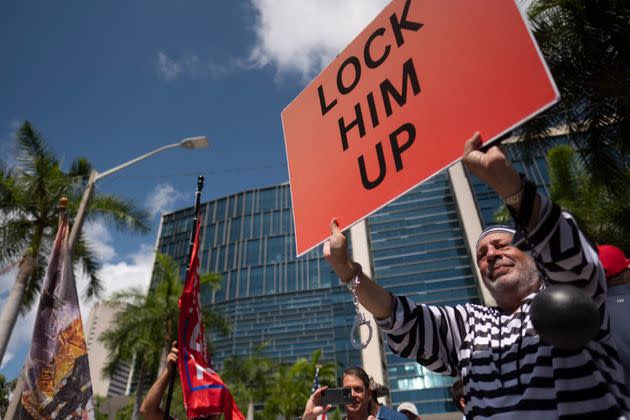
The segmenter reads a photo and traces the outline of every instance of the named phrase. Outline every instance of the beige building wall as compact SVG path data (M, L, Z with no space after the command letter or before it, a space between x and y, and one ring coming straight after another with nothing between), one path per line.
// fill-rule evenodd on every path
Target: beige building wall
M371 313L359 305L361 311L372 327L372 337L370 342L366 348L361 351L362 361L363 367L367 374L373 378L375 382L388 387L386 373L385 360L383 352L383 345L380 332ZM364 220L351 227L350 231L351 233L353 260L361 264L363 272L370 278L374 278L370 255L367 227L366 221ZM367 339L368 333L367 328L363 326L360 331L361 335L361 341L363 342ZM385 402L389 402L387 397ZM347 298L352 299L351 295Z
M482 223L477 208L472 189L464 170L462 163L458 162L457 164L453 165L448 169L449 177L456 202L460 221L464 229L464 233L468 249L474 261L476 254L476 241L482 231ZM474 272L477 283L482 295L483 304L490 306L496 306L496 303L481 280L481 276L477 265L473 264Z
M89 313L86 329L86 338L90 368L93 391L94 395L107 397L111 382L110 378L102 376L102 370L106 362L108 354L104 344L97 340L101 334L112 325L115 319L116 312L114 309L102 302L96 302ZM124 390L127 385L125 381Z

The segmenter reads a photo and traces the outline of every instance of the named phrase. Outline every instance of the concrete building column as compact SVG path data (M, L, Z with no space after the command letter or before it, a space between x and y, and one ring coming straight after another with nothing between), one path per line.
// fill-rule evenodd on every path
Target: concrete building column
M373 317L364 307L360 305L360 309L372 326L372 339L366 348L361 351L362 361L363 367L367 374L373 378L375 382L388 387L383 350L383 344L381 339L381 335ZM369 277L373 279L374 275L371 262L369 242L367 228L367 222L364 220L351 227L352 254L354 261L358 262L362 267L364 273ZM366 340L368 332L366 327L362 327L360 333L362 342Z
M460 221L462 225L467 246L472 259L473 272L478 285L481 292L483 304L487 306L496 306L496 303L483 283L475 258L476 254L476 241L482 231L482 224L478 210L475 201L472 189L464 170L462 163L458 162L457 164L453 165L448 169L449 177L453 193L456 203Z

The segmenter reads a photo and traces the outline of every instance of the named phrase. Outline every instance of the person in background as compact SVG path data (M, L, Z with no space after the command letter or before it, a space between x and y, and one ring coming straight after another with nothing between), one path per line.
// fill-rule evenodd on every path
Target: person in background
M406 417L397 411L385 405L378 402L378 398L389 395L389 388L377 383L370 377L370 387L372 391L372 403L371 414L375 416L379 420L407 420Z
M458 378L449 389L452 400L455 406L463 413L465 413L465 407L464 388L462 379ZM465 416L462 418L465 420Z
M626 387L630 388L630 270L629 266L630 262L622 250L615 246L611 245L599 245L597 250L605 272L608 288L606 302L610 314L611 324L611 333L615 342L621 363L624 369Z
M360 367L352 367L344 370L342 381L342 386L351 388L351 394L354 402L344 407L346 412L345 420L373 420L376 418L371 415L372 407L372 391L370 387L370 379L366 372ZM329 387L321 387L314 392L309 398L302 416L302 420L316 420L318 416L324 414L332 408L332 405L322 406L321 399L321 394Z
M346 414L343 420L375 420L379 419L384 420L406 420L405 416L400 419L390 415L399 415L401 414L389 408L382 406L375 401L375 395L372 391L370 378L362 368L358 367L345 368L342 380L342 386L351 388L352 396L354 403L344 406ZM328 387L323 387L318 389L310 396L301 419L304 420L316 420L318 416L324 414L332 408L332 405L322 406L321 399L321 394Z
M408 420L421 420L421 418L415 405L415 404L408 402L403 402L397 407L397 411L405 415Z

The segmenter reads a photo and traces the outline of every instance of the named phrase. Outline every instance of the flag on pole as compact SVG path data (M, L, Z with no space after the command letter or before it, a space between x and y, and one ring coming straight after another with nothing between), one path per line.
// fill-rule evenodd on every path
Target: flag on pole
M316 390L320 388L319 377L319 366L316 366L316 368L314 380L313 385L311 390L311 394L313 394ZM316 420L327 420L326 413L323 414L319 415Z
M22 395L21 402L25 410L33 417L39 419L69 418L94 419L94 414L90 373L87 350L73 271L73 266L68 243L69 227L63 208L59 226L40 297L30 350L25 365L25 390Z
M179 301L180 313L179 317L178 340L179 352L178 365L183 392L185 405L188 419L213 414L223 413L226 420L245 420L229 391L217 373L210 368L210 363L205 342L205 331L202 321L199 298L198 253L200 222L196 227L191 257L183 291Z

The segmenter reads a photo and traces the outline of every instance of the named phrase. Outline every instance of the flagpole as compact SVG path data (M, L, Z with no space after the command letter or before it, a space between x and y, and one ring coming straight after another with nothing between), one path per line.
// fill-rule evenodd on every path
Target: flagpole
M189 264L186 271L185 279L188 279L188 276L190 268L190 260L192 256L196 230L199 222L200 204L201 190L203 189L204 181L204 176L198 176L197 185L195 196L194 217L192 223L192 230L190 236L188 258ZM167 398L164 411L164 420L168 420L170 416L169 414L171 403L177 366L169 372L169 382L167 394Z

